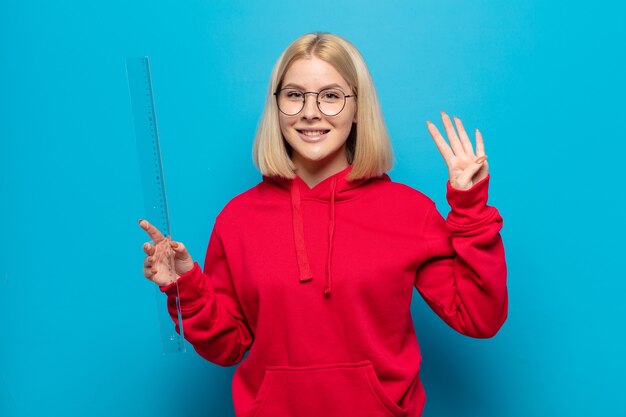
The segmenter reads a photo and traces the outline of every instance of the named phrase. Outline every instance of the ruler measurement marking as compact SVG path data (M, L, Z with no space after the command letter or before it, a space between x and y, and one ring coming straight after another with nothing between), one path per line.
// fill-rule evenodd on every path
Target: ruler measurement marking
M144 201L147 218L166 236L171 238L160 147L153 91L148 56L138 58L127 58L126 66L134 118L140 168L144 193ZM155 292L157 300L157 316L160 326L162 344L164 353L177 352L185 352L184 337L180 307L180 299L177 293L176 305L180 335L174 331L164 298L159 288L155 286Z

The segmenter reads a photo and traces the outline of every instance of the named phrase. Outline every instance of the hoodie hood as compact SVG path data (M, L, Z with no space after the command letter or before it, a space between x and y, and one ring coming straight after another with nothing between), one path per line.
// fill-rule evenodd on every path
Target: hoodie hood
M263 176L263 182L268 186L275 188L291 200L293 229L295 252L299 269L299 280L301 284L314 280L310 267L308 253L304 237L304 230L301 206L301 202L303 198L320 200L328 202L328 250L326 266L326 274L324 286L324 296L330 296L332 288L332 258L333 240L335 228L335 202L347 200L355 197L361 193L363 187L376 180L390 181L390 177L386 174L368 179L361 179L354 181L347 181L346 177L353 170L351 164L347 168L327 178L311 188L298 176L293 179Z

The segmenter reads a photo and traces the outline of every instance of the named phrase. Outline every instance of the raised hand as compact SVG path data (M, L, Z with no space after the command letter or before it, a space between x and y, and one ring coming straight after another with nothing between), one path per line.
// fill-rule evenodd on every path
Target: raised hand
M174 282L182 275L193 268L194 262L182 242L175 242L165 236L155 227L145 220L140 220L138 224L148 233L154 244L147 242L143 244L143 251L147 255L144 259L144 264L143 273L146 278L161 286L169 285Z
M444 126L448 137L449 145L439 132L436 126L428 120L427 123L428 129L448 167L450 183L455 189L466 190L483 179L488 176L488 164L486 161L487 157L484 150L484 144L482 136L478 129L476 129L476 150L475 154L470 140L459 118L453 117L458 131L458 136L452 123L448 115L442 111L441 113Z

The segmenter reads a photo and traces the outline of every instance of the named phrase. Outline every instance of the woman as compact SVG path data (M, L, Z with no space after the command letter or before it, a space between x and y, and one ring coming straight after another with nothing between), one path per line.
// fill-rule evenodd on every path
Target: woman
M391 168L391 149L371 77L359 52L348 41L325 32L301 36L284 51L273 70L265 109L254 141L254 161L264 176L261 183L232 199L217 216L207 249L203 272L181 243L170 241L145 220L139 222L156 244L145 243L144 275L167 293L170 310L175 318L174 297L177 281L186 338L203 358L225 367L240 363L233 378L232 393L236 416L420 416L426 399L419 377L421 357L409 309L414 286L432 308L449 326L471 337L491 337L500 329L507 315L506 265L501 237L502 218L494 207L487 206L488 170L481 134L476 130L476 153L459 119L455 119L458 136L449 117L441 112L450 147L432 123L427 126L448 167L447 197L452 209L445 221L427 196L405 185L393 182L385 172Z

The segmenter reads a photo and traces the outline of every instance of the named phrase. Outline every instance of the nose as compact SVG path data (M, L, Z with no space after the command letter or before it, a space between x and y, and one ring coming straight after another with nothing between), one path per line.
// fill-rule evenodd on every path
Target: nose
M304 107L302 113L303 118L308 119L321 118L320 113L317 102L317 95L314 93L305 93L304 98L305 102L304 103ZM309 98L309 94L311 97Z

